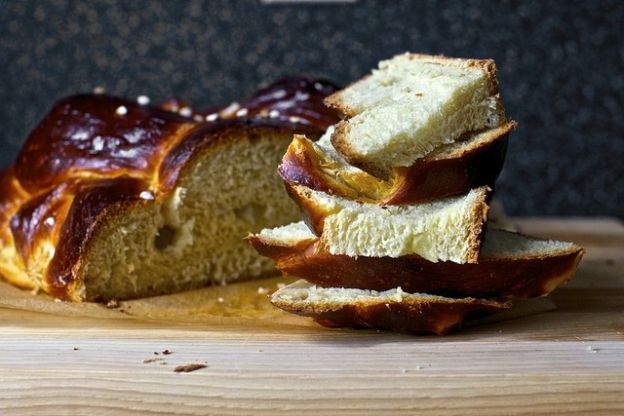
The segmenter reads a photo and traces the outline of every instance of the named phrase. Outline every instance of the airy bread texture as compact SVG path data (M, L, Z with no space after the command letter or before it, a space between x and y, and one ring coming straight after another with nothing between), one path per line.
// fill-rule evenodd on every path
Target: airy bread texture
M221 284L238 280L263 276L275 269L271 259L257 256L242 239L250 230L259 230L270 224L277 225L296 219L297 211L292 201L284 197L275 169L287 141L287 135L265 133L253 139L243 132L238 132L235 137L224 137L223 142L197 156L172 192L163 195L153 202L130 207L112 215L95 230L82 260L75 271L76 287L71 291L73 300L126 299L190 289L216 283ZM240 192L252 183L254 192Z
M321 238L322 245L332 254L343 254L348 256L395 257L416 254L432 262L443 261L450 261L458 263L473 263L477 261L481 240L482 228L487 218L488 206L489 188L485 187L474 189L465 195L443 199L421 204L394 206L383 206L361 203L315 191L299 185L295 185L289 188L290 195L300 207L308 224Z
M495 64L493 60L467 60L415 54L404 54L382 62L372 74L327 98L325 102L347 115L347 119L339 123L331 138L333 144L350 163L378 176L386 177L391 167L407 167L441 145L451 143L466 133L496 127L505 122L504 109L498 93Z
M287 274L303 278L314 284L325 287L347 287L382 291L400 286L407 291L455 297L510 298L527 298L546 295L572 277L583 254L583 249L573 243L535 238L489 227L483 238L482 249L476 264L458 264L450 262L430 262L418 256L404 256L399 258L332 255L323 248L319 239L301 222L266 230L247 238L258 252L275 260L278 269Z
M455 299L420 293L406 293L400 287L381 292L370 290L339 288L324 288L309 284L303 279L278 290L271 297L271 302L276 306L291 313L312 317L322 325L333 327L377 328L400 332L445 334L461 325L467 318L481 314L502 311L511 307L511 303L481 299L467 298Z
M512 121L497 127L479 133L469 134L467 138L448 145L442 145L407 168L393 168L387 179L379 178L349 164L334 148L329 140L335 128L331 127L316 143L301 135L295 135L278 169L281 176L287 183L303 185L312 189L362 202L395 205L420 202L465 193L476 187L493 185L503 165L507 146L507 137L509 132L516 127L516 123Z

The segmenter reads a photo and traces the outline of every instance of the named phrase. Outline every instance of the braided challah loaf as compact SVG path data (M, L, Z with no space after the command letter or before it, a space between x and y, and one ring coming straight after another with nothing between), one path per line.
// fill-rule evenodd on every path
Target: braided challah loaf
M284 194L275 169L294 133L302 133L316 137L337 120L335 112L322 105L322 100L336 89L330 83L306 78L290 78L278 82L260 91L249 101L210 111L197 112L174 99L157 106L148 106L145 97L138 102L99 94L72 96L59 101L29 136L14 164L0 175L0 274L12 283L27 288L39 288L60 299L100 301L148 296L265 275L274 269L272 261L257 255L242 239L247 233L296 220L296 207Z

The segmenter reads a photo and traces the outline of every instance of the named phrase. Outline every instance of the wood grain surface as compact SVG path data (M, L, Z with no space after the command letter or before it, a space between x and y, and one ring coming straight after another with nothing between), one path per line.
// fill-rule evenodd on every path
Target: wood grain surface
M558 310L468 329L447 337L398 335L371 331L327 330L312 325L279 329L211 325L186 327L138 321L73 318L0 308L0 415L213 415L360 415L417 415L624 414L624 226L612 219L525 219L517 221L520 230L528 233L572 240L585 246L588 252L573 282L552 294ZM174 372L177 365L200 364L207 366L191 372Z

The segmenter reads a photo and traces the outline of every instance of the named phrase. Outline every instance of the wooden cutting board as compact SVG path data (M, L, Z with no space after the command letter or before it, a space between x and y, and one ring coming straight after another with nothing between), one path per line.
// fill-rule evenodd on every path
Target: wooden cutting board
M624 225L613 219L518 219L520 230L533 234L571 240L584 245L588 251L574 280L551 296L558 310L472 328L448 337L398 335L371 331L327 330L312 325L279 329L213 325L184 327L131 320L110 320L64 317L10 309L0 309L0 415L97 415L101 414L122 415L244 415L319 415L456 414L460 415L521 414L624 414ZM198 364L207 366L188 373L173 371L179 365Z

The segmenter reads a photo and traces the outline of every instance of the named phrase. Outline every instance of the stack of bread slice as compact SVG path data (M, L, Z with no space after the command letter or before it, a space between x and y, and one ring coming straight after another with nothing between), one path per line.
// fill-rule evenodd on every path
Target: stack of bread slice
M278 290L270 297L273 304L287 311L312 317L325 326L367 327L408 332L444 334L460 326L467 318L512 308L513 299L546 295L573 276L584 249L572 243L538 239L486 226L493 185L504 163L508 134L517 124L506 118L498 90L495 63L491 60L467 60L405 53L383 62L370 75L328 97L324 103L339 110L345 117L315 142L296 134L278 170L292 199L300 206L304 221L262 231L248 237L257 252L274 260L280 271L303 279Z

